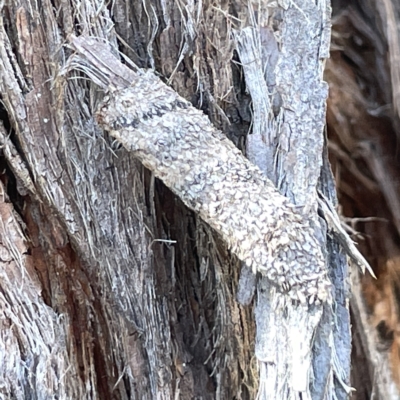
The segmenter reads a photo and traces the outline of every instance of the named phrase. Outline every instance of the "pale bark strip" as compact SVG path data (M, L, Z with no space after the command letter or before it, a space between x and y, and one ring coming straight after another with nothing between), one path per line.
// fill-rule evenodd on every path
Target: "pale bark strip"
M237 48L245 76L247 87L252 99L253 111L253 130L247 140L247 155L296 205L303 206L320 233L320 242L331 260L324 225L319 223L317 213L317 185L321 171L327 87L322 78L324 63L329 54L330 28L330 10L328 1L315 2L303 0L295 3L254 3L258 13L250 26L236 32ZM344 314L338 304L341 331L337 332L333 329L334 309L325 306L323 319L312 317L311 310L298 309L293 312L281 312L279 321L268 305L279 302L276 295L265 282L260 282L256 313L257 327L256 354L262 362L265 354L269 354L270 363L261 368L260 398L284 398L289 393L286 389L280 393L277 388L293 362L293 351L289 344L301 340L305 353L312 354L314 372L309 364L303 369L310 374L311 395L314 399L333 398L335 391L338 398L347 397L348 387L350 345L348 306ZM336 301L343 303L338 297L343 291L343 275L335 271L331 276L340 275L341 281L335 279ZM339 270L341 265L347 270L346 261L342 256L342 264L330 264L330 268ZM358 252L356 259L361 267L369 266ZM275 343L288 343L288 346L270 346L271 341ZM337 362L337 352L346 355ZM337 333L341 336L340 343L333 338ZM290 329L293 324L297 327L297 332ZM337 375L338 381L333 381L333 373ZM346 234L347 243L352 244ZM333 185L332 176L329 183Z
M305 43L304 38L312 34L313 30L304 29L308 16L316 22L315 28L319 28L323 19L316 7L310 7L306 15L301 15L299 10L288 9L284 12L278 8L263 8L260 3L258 19L250 26L236 32L237 49L246 79L246 85L252 98L253 110L253 129L247 140L247 155L252 162L258 165L268 178L281 187L293 187L287 195L297 204L304 206L307 213L316 221L316 187L311 187L319 174L319 164L300 162L311 155L320 161L322 154L322 147L308 144L316 140L321 143L323 130L313 127L313 118L320 119L319 124L324 124L320 114L307 119L305 114L313 107L323 111L325 107L325 93L313 100L320 103L315 106L310 99L304 98L300 109L296 101L299 93L286 93L293 86L302 85L301 91L305 94L313 90L313 85L321 85L319 64L302 62L299 68L296 62L307 54L299 48L305 48L317 58L318 50L313 42ZM324 374L319 367L317 380L311 365L315 353L313 344L321 321L322 311L286 303L264 278L259 283L256 310L257 333L256 342L256 356L261 363L259 399L296 399L302 392L302 398L318 398L325 395L330 399L333 391L332 366L332 350L324 360ZM326 345L332 342L332 320L325 317L322 322L328 332L324 339ZM294 13L299 21L300 34L292 38L291 26ZM285 68L279 68L279 64L291 65L290 83L286 77ZM317 77L304 84L302 78L306 72ZM306 173L293 175L293 162L302 170ZM326 243L321 234L320 245L325 249ZM331 307L326 307L325 312L332 313ZM307 135L302 134L304 130L308 131Z
M110 71L125 69L104 45L93 39L76 38L73 42L82 56L73 58L73 65L81 69L97 80L108 81L110 92L100 108L99 121L106 129L182 199L184 203L195 211L212 227L220 233L233 252L255 270L265 274L278 289L295 300L314 302L315 300L324 301L329 298L329 283L326 276L325 261L318 242L309 223L284 196L280 195L271 182L266 179L258 168L251 164L229 140L213 127L206 116L183 99L151 72L130 73L131 85L120 84Z

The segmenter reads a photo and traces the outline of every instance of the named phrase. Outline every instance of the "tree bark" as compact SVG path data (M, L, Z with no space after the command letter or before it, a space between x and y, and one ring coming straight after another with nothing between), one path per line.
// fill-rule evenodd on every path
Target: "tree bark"
M370 1L333 2L334 10L331 57L327 64L325 76L330 86L327 116L330 158L338 188L338 197L348 230L355 240L377 275L377 281L366 277L353 276L353 296L351 300L353 341L352 364L352 384L357 390L352 397L357 399L386 398L399 399L399 357L397 333L398 315L398 283L399 225L398 140L399 119L398 114L398 67L399 41L399 3L391 0L382 2Z
M326 1L229 2L115 1L111 5L95 0L78 3L62 1L34 3L12 0L0 5L0 60L3 127L0 132L4 158L0 200L1 286L1 394L6 398L59 399L250 398L277 399L347 399L350 389L350 332L347 260L339 242L351 243L333 227L327 214L335 216L336 197L324 136L326 85L322 80L323 65L329 53L330 7ZM203 138L187 137L193 153L176 155L182 165L190 163L205 170L205 176L196 175L185 187L181 168L172 176L161 141L153 142L163 133L167 141L178 128L161 124L140 137L153 120L174 114L192 130L210 133ZM104 107L99 120L95 115L106 103L104 89L118 100L124 88L133 105L112 124ZM216 160L234 177L245 168L251 177L228 184L227 177L205 167ZM257 239L257 215L248 211L263 198L261 214L273 217L273 224L264 220ZM108 58L95 49L100 42L119 63L107 72ZM75 38L92 40L91 60L80 50ZM225 203L215 214L210 207L215 196L221 196ZM250 180L251 196L233 201ZM299 242L289 265L286 258L290 249L285 234L291 244ZM142 99L140 88L150 74L152 83ZM164 95L173 97L176 107L156 99ZM249 158L250 163L225 139L225 135ZM212 177L220 186L205 190ZM168 108L144 110L148 103ZM352 255L362 266L363 260L353 251ZM254 277L248 266L263 274ZM145 73L141 69L152 69L156 75ZM194 107L206 113L211 123Z

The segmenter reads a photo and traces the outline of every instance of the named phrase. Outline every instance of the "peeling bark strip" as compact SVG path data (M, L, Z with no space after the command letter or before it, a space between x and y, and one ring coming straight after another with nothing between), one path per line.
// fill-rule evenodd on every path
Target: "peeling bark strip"
M290 298L302 302L326 301L330 296L324 256L310 224L296 209L285 196L281 195L257 167L251 164L225 136L214 128L206 116L181 97L151 72L130 73L102 44L93 39L78 38L74 40L74 45L86 58L75 56L74 66L80 68L104 87L108 84L109 94L104 100L98 113L98 119L103 127L129 150L193 210L222 236L232 251L253 270L263 273L283 293L287 293ZM120 83L112 71L124 71L124 78L132 81L130 85Z

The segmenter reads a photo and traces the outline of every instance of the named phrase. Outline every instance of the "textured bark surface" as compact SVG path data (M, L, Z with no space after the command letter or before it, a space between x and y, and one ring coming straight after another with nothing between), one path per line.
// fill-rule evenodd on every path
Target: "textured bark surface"
M331 57L327 64L325 76L330 86L327 115L330 157L338 189L338 195L347 228L374 269L378 279L374 280L367 276L360 278L353 277L352 321L353 340L352 371L352 384L357 390L352 397L358 400L374 398L387 399L399 399L399 341L398 337L399 305L399 206L400 193L398 176L400 169L398 151L399 116L398 111L399 32L400 10L398 1L333 1L334 11Z
M75 68L85 71L92 79L107 90L108 94L100 105L97 117L103 127L181 198L183 202L219 233L232 251L254 271L266 276L268 281L261 283L257 311L257 357L267 367L262 372L259 395L264 398L284 399L288 397L309 396L312 389L314 397L334 389L329 381L331 369L322 381L322 388L314 385L311 350L315 331L321 318L321 302L332 303L330 284L327 279L327 269L315 228L311 226L306 214L300 214L290 202L275 189L258 168L248 162L225 136L212 127L208 119L165 85L151 72L135 74L118 62L106 46L93 39L73 38L73 45L81 55L72 57L68 63L68 69ZM339 376L343 368L339 363L334 369ZM269 294L262 299L262 293Z
M258 390L261 398L296 398L309 378L311 398L346 398L349 384L349 353L350 345L346 259L334 233L317 214L318 203L317 188L335 205L336 197L323 140L324 100L327 92L321 76L329 42L329 4L323 1L239 2L132 1L118 0L109 5L93 0L78 4L64 0L38 3L9 0L0 4L0 86L4 129L0 130L3 153L1 232L1 342L3 358L0 366L3 379L0 390L4 398L113 398L117 399L190 398L254 398ZM208 115L212 124L244 151L310 223L324 249L334 296L333 307L326 304L313 321L307 308L283 308L267 280L244 275L240 295L245 308L235 301L241 263L227 250L230 246L123 148L98 126L94 114L105 94L81 72L62 73L67 60L73 53L70 43L71 34L103 38L131 69L151 68L181 96ZM395 307L397 236L397 188L387 183L396 170L394 162L382 169L382 154L394 154L396 139L388 134L381 147L364 140L359 147L350 139L344 152L334 139L347 132L343 119L364 134L379 128L395 131L398 116L371 117L371 113L386 113L393 97L393 110L397 110L396 5L388 0L374 8L375 2L368 2L365 13L376 14L385 35L380 39L358 14L337 4L333 53L327 77L331 85L328 119L332 153L350 172L344 176L334 163L344 211L349 217L374 215L365 200L367 191L373 195L371 204L388 204L387 210L377 206L377 216L393 221L380 231L389 240L379 242L372 234L377 225L364 229L382 249L375 267L389 283L381 286L366 280L374 326L396 331ZM374 348L361 302L354 306L357 347L374 383L363 383L353 367L353 383L359 394L395 390L390 374L385 371L386 387L379 380L365 339ZM355 89L360 83L337 56L347 48L346 59L362 69L362 54L376 61L375 77L383 89L367 80L359 92ZM308 359L299 367L300 385L292 391L294 381L287 378L289 340L294 337L307 346L295 351L307 353ZM391 340L391 353L379 353L396 367L397 340ZM356 50L346 40L347 24L357 28ZM355 195L353 171L368 190ZM377 46L372 58L368 46L363 54L365 38ZM374 174L362 174L358 165L369 165ZM386 42L390 53L390 69L385 62ZM364 99L378 92L373 105ZM255 314L250 298L257 292ZM304 378L312 363L314 374ZM337 84L345 87L335 97ZM275 382L285 382L279 393ZM383 313L373 304L385 304ZM389 242L392 253L385 252ZM346 88L352 96L345 98Z
M257 374L253 360L254 331L250 308L242 309L234 299L239 266L220 241L163 186L122 149L113 149L113 142L96 127L93 115L99 89L78 74L67 79L56 78L70 52L64 45L68 36L82 30L118 45L108 9L101 1L82 5L66 2L49 3L7 2L1 10L1 89L7 132L2 136L6 145L4 153L15 175L3 174L4 184L25 223L33 269L40 283L36 297L25 297L20 313L30 312L33 320L42 314L57 321L57 329L47 325L54 344L44 336L19 348L20 352L14 351L16 339L8 328L3 331L4 343L9 343L2 369L4 398L38 398L83 399L87 398L146 399L178 397L183 398L252 398L257 388ZM14 290L23 287L22 277L28 277L23 269L11 284ZM55 358L48 356L39 346L44 341ZM13 305L8 305L5 316L10 325L10 310ZM23 251L12 253L17 260L22 257ZM19 335L18 340L25 344L24 336ZM148 15L144 14L146 28Z

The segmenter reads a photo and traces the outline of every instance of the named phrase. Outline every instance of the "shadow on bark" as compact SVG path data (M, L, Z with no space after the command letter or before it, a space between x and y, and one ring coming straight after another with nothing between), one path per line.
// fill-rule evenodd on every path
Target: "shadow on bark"
M337 184L339 200L344 222L373 268L378 279L374 280L367 276L353 279L352 320L353 339L352 372L352 384L357 390L352 398L359 399L382 398L398 398L399 370L398 324L399 290L399 220L400 202L398 142L399 119L398 96L398 74L399 64L396 60L399 53L399 5L395 2L347 2L335 1L331 50L331 57L327 64L325 75L330 87L327 115L330 159Z

